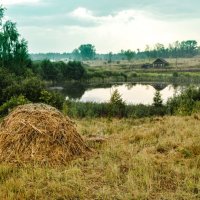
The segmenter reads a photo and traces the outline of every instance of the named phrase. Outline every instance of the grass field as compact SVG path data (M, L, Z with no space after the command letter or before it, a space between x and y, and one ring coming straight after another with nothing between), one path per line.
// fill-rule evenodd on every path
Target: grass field
M100 82L98 81L109 82L122 82L124 81L135 82L153 81L160 82L158 81L167 82L189 83L187 84L194 83L198 83L200 82L199 78L200 74L200 57L195 57L191 58L178 58L176 63L176 59L166 59L169 63L169 67L159 68L150 68L146 69L142 68L142 64L148 63L152 63L155 59L147 60L149 59L142 59L129 61L125 60L117 61L113 61L112 63L108 63L105 61L100 60L90 61L86 61L85 63L88 74L91 74L92 79L89 81ZM99 80L98 78L99 75Z
M113 67L119 68L127 66L134 68L140 68L142 64L148 63L152 63L155 59L150 58L152 59L148 60L150 59L136 59L129 61L126 60L114 61L110 63L108 63L104 60L86 61L85 63L92 67L97 67L108 68L110 65L111 69ZM200 67L200 58L198 55L197 57L189 58L167 58L166 61L168 61L170 65L171 68L176 68L180 69L193 68Z
M88 138L94 135L103 136L107 140L102 144L88 141L88 145L97 151L91 158L74 160L67 166L54 168L49 167L11 166L0 164L0 199L14 199L53 199L62 200L66 199L75 200L84 199L91 200L95 199L104 200L135 200L139 199L144 200L191 200L200 199L200 136L199 132L200 128L200 115L196 114L190 117L177 117L149 118L137 120L129 119L108 119L104 118L98 119L86 119L76 120L78 130L84 138Z

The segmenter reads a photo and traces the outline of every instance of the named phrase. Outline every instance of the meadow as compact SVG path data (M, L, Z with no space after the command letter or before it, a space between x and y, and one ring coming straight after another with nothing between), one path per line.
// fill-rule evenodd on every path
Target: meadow
M145 200L195 200L200 198L200 148L199 143L200 137L199 133L200 127L200 114L194 114L190 116L183 117L179 116L146 118L138 119L128 119L102 118L94 119L90 118L74 119L77 125L78 132L81 134L89 146L95 150L95 153L90 157L86 159L78 159L71 162L65 166L50 167L28 166L5 165L1 163L0 168L0 199L10 200L23 199L53 199L62 200L67 199L72 200L89 199L108 200L112 199L125 200L134 200L138 199ZM105 142L96 142L89 139L95 137L104 138Z
M177 60L173 58L165 59L169 62L169 66L162 68L151 68L145 69L140 66L146 63L151 63L156 59L136 59L129 61L126 60L114 61L110 63L102 60L89 61L85 61L84 63L87 73L87 81L91 83L94 82L153 82L161 82L180 83L178 84L186 83L190 84L191 83L199 83L200 69L200 60L199 56L191 58L177 58Z

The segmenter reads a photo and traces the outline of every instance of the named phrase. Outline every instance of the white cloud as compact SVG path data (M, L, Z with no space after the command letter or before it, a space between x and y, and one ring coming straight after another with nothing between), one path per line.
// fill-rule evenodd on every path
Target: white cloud
M77 19L84 22L85 21L89 21L93 23L101 24L110 23L126 23L131 21L134 20L135 16L136 16L140 13L138 11L130 10L122 11L114 14L114 15L99 16L93 15L95 14L91 11L85 8L81 7L79 7L69 14L69 16L75 19Z
M182 41L182 40L193 39L200 41L200 37L198 33L200 32L200 19L191 20L189 19L178 21L169 21L158 19L146 12L138 11L131 9L118 12L112 15L99 16L94 14L93 12L85 8L79 8L76 9L68 15L72 21L78 19L81 25L72 25L65 25L54 28L49 25L49 29L46 27L22 27L20 32L29 42L30 52L46 52L53 51L62 52L66 51L69 52L76 48L81 44L87 43L91 43L95 45L98 52L106 53L111 51L118 52L122 49L128 49L137 50L137 48L144 49L147 43L152 47L155 43L160 43L167 45L177 40ZM87 24L91 24L91 26L84 26L84 21Z
M95 18L93 15L92 11L89 10L85 8L81 7L80 7L76 9L72 12L69 14L73 17L83 19L91 19L91 20Z
M22 4L30 4L37 3L41 0L2 0L1 4L7 6L7 5L10 6L8 5Z

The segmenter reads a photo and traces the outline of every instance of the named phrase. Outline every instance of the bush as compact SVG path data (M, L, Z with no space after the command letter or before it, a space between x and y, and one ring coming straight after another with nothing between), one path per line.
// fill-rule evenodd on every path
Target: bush
M111 96L109 104L109 110L110 116L112 116L123 117L125 114L125 103L122 98L120 94L116 88Z
M168 100L167 105L168 113L170 114L187 115L191 115L195 110L199 101L200 101L200 89L193 87L189 87L189 88L183 91L182 92L181 94L172 98Z
M30 101L22 95L21 95L17 97L13 97L2 105L0 107L0 115L1 117L7 115L10 110L19 105L24 105L22 104L30 103Z
M37 77L28 77L23 80L17 81L15 81L15 84L11 84L11 85L2 90L2 98L4 102L4 103L8 101L14 97L22 95L28 100L31 102L36 103L42 102L53 106L59 109L62 109L63 104L64 100L64 97L59 93L51 91L51 92L46 90L46 87L44 81Z
M179 76L178 72L173 72L173 77L175 78Z
M48 104L57 108L61 110L63 108L64 98L60 93L55 92L51 92L44 90L42 90L40 94L39 100L44 103Z
M159 91L156 91L153 99L153 105L156 107L162 107L163 99L162 101L161 95Z

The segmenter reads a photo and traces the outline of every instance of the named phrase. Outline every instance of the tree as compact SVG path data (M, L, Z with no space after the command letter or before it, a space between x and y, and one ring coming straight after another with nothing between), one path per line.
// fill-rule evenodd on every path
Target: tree
M63 70L63 74L65 78L71 80L71 79L75 80L79 80L83 78L86 72L85 69L81 63L82 62L75 61L72 61L68 62L67 66L66 64Z
M113 54L112 52L109 52L108 57L108 63L111 63L112 62L112 58Z
M197 52L197 41L193 40L189 40L185 41L186 54L189 56L195 56Z
M85 44L81 45L78 49L80 53L82 59L85 60L93 60L95 57L96 53L95 46L94 46L91 44Z
M23 74L25 70L25 68L30 62L30 61L27 48L27 43L24 39L20 39L20 35L16 27L16 24L10 21L2 22L3 20L4 14L4 10L1 6L0 9L0 63L2 67L6 67L7 68L12 72L13 72L18 75L19 74Z
M115 89L111 96L109 104L109 112L111 116L123 117L125 114L125 103L122 98L121 95L117 89Z
M49 80L55 81L57 78L57 76L59 72L58 70L53 63L49 60L43 60L41 64L42 74L44 78L44 79Z
M132 60L135 56L135 52L130 50L131 49L124 51L122 49L121 53L126 57L128 61Z
M153 99L153 105L156 107L162 107L162 103L163 103L160 92L158 91L157 90Z
M73 59L76 60L80 60L81 58L81 57L80 53L78 49L74 49L72 53Z
M150 63L150 46L148 45L146 45L145 52Z
M158 43L155 45L155 49L157 53L157 56L155 57L165 57L164 52L165 54L165 48L163 44Z

